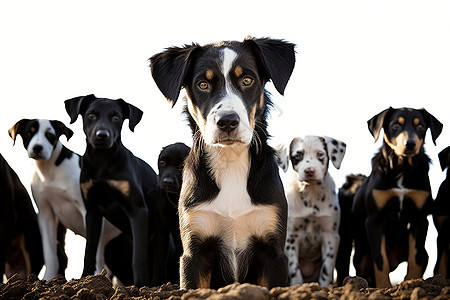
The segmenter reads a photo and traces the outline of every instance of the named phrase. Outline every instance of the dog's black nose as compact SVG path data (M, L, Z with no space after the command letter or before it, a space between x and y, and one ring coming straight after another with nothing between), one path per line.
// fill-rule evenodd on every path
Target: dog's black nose
M314 176L315 174L315 169L311 167L310 168L306 168L304 171L305 175L310 176Z
M34 153L38 154L39 153L42 151L43 147L42 145L37 144L35 145L34 145L32 149Z
M106 130L101 129L96 131L96 138L100 140L108 139L110 135L110 133Z
M413 139L408 139L405 145L406 147L406 149L410 150L414 149L416 145L416 141Z
M162 181L163 181L163 184L167 185L171 185L175 183L175 180L171 177L164 177Z
M239 116L235 113L232 113L221 116L220 118L217 122L217 127L221 130L229 133L231 132L239 126L239 122L240 122Z

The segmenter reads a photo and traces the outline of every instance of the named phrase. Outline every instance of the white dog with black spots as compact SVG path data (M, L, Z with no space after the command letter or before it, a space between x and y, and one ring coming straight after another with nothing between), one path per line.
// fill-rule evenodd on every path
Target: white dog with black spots
M328 171L329 161L339 170L346 148L346 144L331 137L307 136L302 138L296 137L287 144L279 146L277 152L279 166L287 173L283 182L288 203L288 213L287 236L285 252L289 260L289 276L291 285L307 282L318 282L322 288L333 283L333 272L340 240L338 231L340 222L340 211L335 184ZM292 167L288 167L291 161Z

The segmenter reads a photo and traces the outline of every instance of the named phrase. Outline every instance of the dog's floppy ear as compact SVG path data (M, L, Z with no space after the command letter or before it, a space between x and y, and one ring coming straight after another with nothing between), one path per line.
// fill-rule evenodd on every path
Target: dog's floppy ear
M256 39L252 38L247 38L243 43L254 43L259 50L263 64L269 77L267 80L271 79L275 87L280 94L283 95L285 88L294 68L295 62L295 45L291 43L281 40L265 38L260 38Z
M140 121L143 115L143 111L133 105L126 102L122 99L117 99L117 101L119 101L122 108L123 114L124 112L124 117L129 119L129 128L133 133L135 127Z
M154 80L160 90L169 102L174 106L179 96L180 91L184 83L191 60L192 55L195 50L201 48L198 44L193 44L191 45L186 45L183 47L171 47L162 52L155 55L150 58L150 62L151 72Z
M284 172L288 172L287 171L289 167L290 155L290 144L292 143L287 143L283 144L280 144L275 147L276 153L276 158L277 164L281 167Z
M375 139L375 143L377 141L382 127L383 127L385 118L386 118L387 114L393 110L393 107L388 107L390 108L386 109L373 117L367 122L368 124L368 128L371 133Z
M346 143L342 142L330 137L325 136L323 137L326 143L328 151L328 154L329 158L334 166L338 169L340 168L346 149Z
M70 124L74 123L77 119L79 114L83 114L87 108L88 104L96 98L94 94L89 94L91 95L81 96L70 99L64 101L66 110L71 119Z
M21 119L12 126L8 131L9 136L11 137L13 141L13 145L15 145L16 137L18 135L23 133L23 130L26 124L27 124L31 121L34 121L30 119Z
M450 160L450 146L441 151L438 155L442 171L444 171L448 166L449 168Z
M438 120L431 114L424 109L421 109L422 113L423 114L426 121L427 125L430 129L432 137L433 142L436 146L436 140L439 136L441 133L443 128L443 124Z
M70 128L66 127L65 124L58 120L51 120L50 122L55 130L58 137L64 134L68 140L72 137L74 133L73 132Z

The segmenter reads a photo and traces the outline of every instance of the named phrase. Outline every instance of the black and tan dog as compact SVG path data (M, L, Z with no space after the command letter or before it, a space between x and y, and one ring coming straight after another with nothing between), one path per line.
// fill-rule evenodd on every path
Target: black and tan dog
M286 235L287 205L277 167L274 150L267 144L267 118L271 102L263 87L271 79L276 89L282 94L293 70L295 59L294 45L280 40L248 38L242 42L223 42L201 46L194 44L181 47L173 47L151 58L152 75L160 90L169 101L175 103L183 86L186 90L187 112L194 139L193 146L185 163L179 209L181 236L184 250L180 263L180 282L182 288L220 287L237 281L255 283L269 287L286 285L288 277L287 258L283 252Z
M129 127L132 132L139 122L143 114L141 110L121 99L114 100L87 95L70 99L65 101L66 110L71 118L71 123L75 122L78 116L81 115L87 144L85 153L82 157L80 179L82 194L87 209L86 222L87 240L83 276L93 274L95 270L95 256L102 229L102 216L133 239L132 267L134 283L138 286L149 285L150 281L148 241L149 241L149 195L157 187L157 176L153 169L146 163L132 154L121 142L121 133L122 125L125 119L129 119Z
M443 171L447 168L447 175L445 180L441 184L438 193L434 202L433 213L433 220L438 233L437 244L437 260L434 271L435 274L443 274L446 278L450 278L450 259L449 261L450 253L450 174L449 170L450 166L450 147L447 147L439 153L440 164Z
M431 131L432 139L434 143L440 134L443 126L438 120L424 109L414 109L408 108L394 109L390 107L368 121L368 127L376 141L381 130L384 129L384 143L372 160L372 172L355 195L353 210L353 215L356 221L355 248L354 263L357 275L367 278L370 284L379 287L390 287L389 272L393 270L403 261L408 261L408 267L405 279L418 278L422 277L428 262L428 255L424 246L428 228L427 216L431 211L432 202L430 182L428 175L430 158L425 154L423 146L427 129Z
M8 278L17 273L21 275L25 276L31 273L38 274L43 266L44 262L43 252L40 233L37 219L37 215L34 209L29 195L26 189L15 172L9 165L0 153L0 279L0 283L3 282L3 273Z
M179 258L183 252L180 235L178 215L178 204L182 183L182 172L185 160L191 148L182 143L176 143L165 146L161 151L158 158L158 177L159 181L157 190L152 193L152 197L153 213L157 214L154 219L159 221L153 226L155 233L154 243L155 245L153 254L156 260L162 261L154 269L153 277L156 285L163 284L168 281L175 283L179 281Z

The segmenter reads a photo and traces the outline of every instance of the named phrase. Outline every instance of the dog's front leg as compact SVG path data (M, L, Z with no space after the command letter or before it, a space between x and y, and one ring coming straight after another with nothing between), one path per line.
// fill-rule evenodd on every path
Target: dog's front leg
M148 241L149 238L148 233L148 210L144 203L143 205L134 209L129 215L133 239L133 249L132 264L133 268L134 284L139 287L145 286L150 284L149 262Z
M101 229L98 246L97 248L96 255L96 269L95 274L100 274L103 269L104 269L105 265L104 253L105 243L105 236L104 232L105 224L105 220L106 219L102 218Z
M93 275L95 271L96 265L96 254L98 249L102 228L103 218L97 206L90 203L89 198L86 202L87 211L86 218L86 245L84 261L84 268L82 276Z
M58 274L59 263L58 261L56 240L57 242L57 226L56 222L55 217L51 208L42 203L43 201L38 202L42 204L39 207L38 220L39 228L41 232L42 239L42 243L44 254L44 261L46 266L46 270L43 279L45 280L49 280L53 278Z
M409 242L408 261L407 273L405 277L405 280L420 278L422 277L428 263L428 255L425 249L425 243L428 226L428 221L426 216L421 216L416 218L410 222Z
M298 234L290 233L288 230L288 235L285 246L285 253L288 259L289 281L290 285L300 284L299 285L303 284L303 278L300 267L298 254L299 248L299 239L294 236L298 236Z
M333 283L333 275L340 238L337 231L326 231L321 234L323 234L321 250L322 254L322 264L319 278L318 282L321 287L327 287Z
M382 228L379 221L373 216L368 216L365 223L366 231L373 260L374 268L375 282L377 288L385 288L392 287L389 277L389 262L387 257L387 253L384 233L382 232Z

